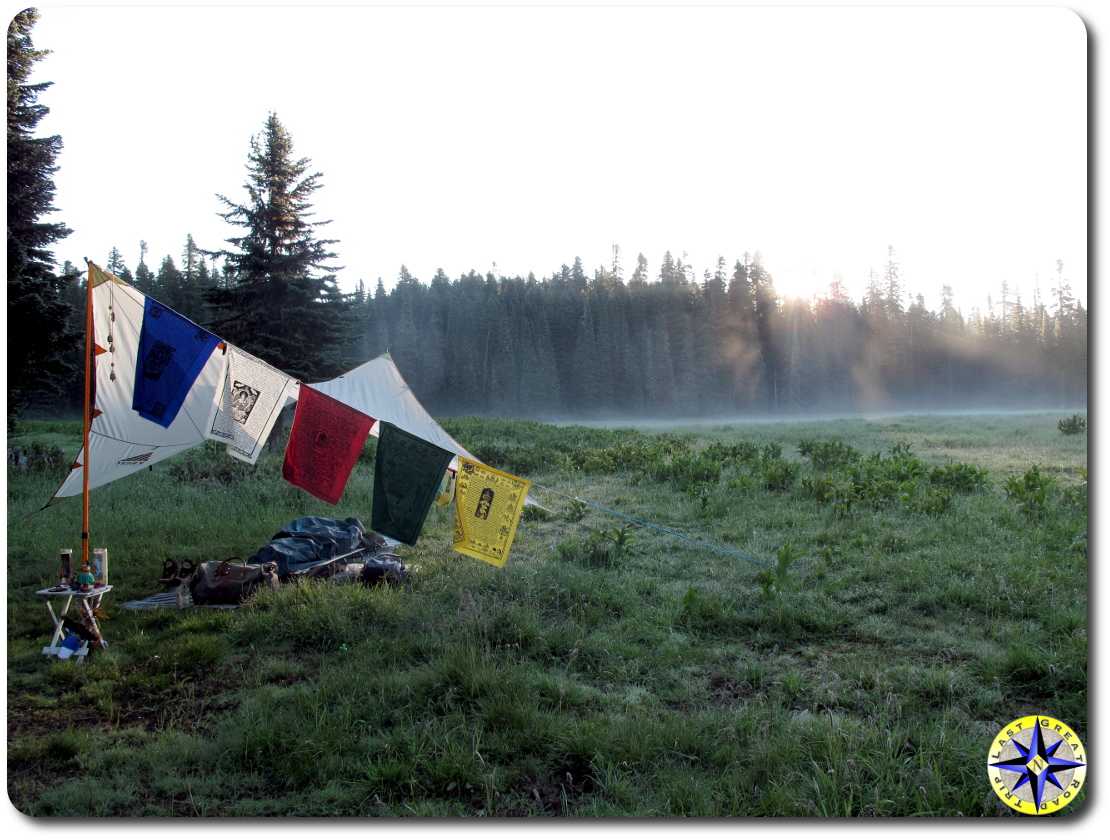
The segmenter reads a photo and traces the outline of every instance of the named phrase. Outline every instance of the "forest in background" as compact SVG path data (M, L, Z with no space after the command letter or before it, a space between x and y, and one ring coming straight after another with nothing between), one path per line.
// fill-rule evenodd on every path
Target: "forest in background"
M335 316L344 319L350 336L340 355L347 370L388 351L424 406L436 416L493 416L547 421L616 418L698 418L1001 408L1064 408L1085 405L1087 388L1087 310L1074 296L1060 264L1047 298L1037 288L1029 304L1003 286L998 299L964 317L945 284L939 311L926 309L922 295L906 292L893 247L881 272L872 271L864 299L853 302L837 281L823 295L805 299L780 296L759 254L746 254L730 268L723 257L700 279L669 251L655 272L641 253L628 280L615 247L612 265L587 273L578 259L542 278L470 273L451 280L441 270L426 284L403 268L388 292L380 279L372 293L361 282ZM105 268L205 327L220 321L209 292L229 281L188 237L180 269L168 255L156 273L145 264L145 246L134 274L114 248ZM79 382L60 397L36 399L27 416L67 416L79 411ZM76 329L83 317L84 273L67 263L63 275Z

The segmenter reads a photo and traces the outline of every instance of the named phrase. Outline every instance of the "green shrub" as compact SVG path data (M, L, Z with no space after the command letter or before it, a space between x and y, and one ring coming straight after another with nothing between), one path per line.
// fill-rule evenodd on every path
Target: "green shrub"
M552 514L540 507L533 505L526 505L521 512L521 522L526 522L546 521L552 519Z
M722 468L720 463L703 454L675 456L668 461L657 461L650 467L650 474L654 481L672 483L685 493L698 492L703 485L716 484L720 481Z
M1052 502L1057 483L1050 477L1041 475L1039 466L1033 465L1020 477L1009 477L1004 483L1003 487L1006 497L1016 502L1019 510L1025 515L1040 515L1048 510Z
M946 510L954 497L954 491L946 487L933 487L923 482L915 481L911 482L903 482L899 493L899 497L902 504L908 510L933 516L938 516Z
M704 451L705 456L726 466L744 465L753 463L759 459L761 451L758 446L750 442L745 441L735 444L728 444L718 441L714 441L707 446Z
M770 458L763 463L761 471L761 485L765 490L781 492L786 490L794 483L799 471L798 464L779 458Z
M1086 432L1087 426L1087 420L1077 415L1073 415L1072 417L1060 420L1057 427L1063 434L1069 436L1082 434Z
M989 483L989 475L987 470L964 463L959 462L941 467L935 467L929 475L930 483L961 493L969 493L986 487Z
M589 504L579 499L572 499L570 502L567 517L571 522L578 522L589 512L590 508Z
M760 457L763 462L775 461L782 458L782 449L781 444L773 441L767 443L761 448Z
M804 439L797 444L798 453L803 457L808 458L816 469L823 471L845 469L858 462L862 455L853 447L839 440L819 441Z
M783 592L794 587L794 581L788 567L792 561L803 556L802 552L794 548L790 542L787 542L776 551L776 563L774 568L763 568L760 573L760 583L764 596L768 600L774 600Z
M833 492L835 485L835 479L829 475L814 476L802 476L798 483L799 489L803 497L821 501L827 500Z
M559 559L568 562L577 562L585 565L606 567L618 564L634 552L636 542L631 527L593 528L585 541L566 541L555 546Z

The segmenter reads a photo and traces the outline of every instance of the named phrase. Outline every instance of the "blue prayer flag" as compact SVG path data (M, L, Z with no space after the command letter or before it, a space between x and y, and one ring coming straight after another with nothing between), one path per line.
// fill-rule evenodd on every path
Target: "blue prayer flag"
M147 296L145 306L136 365L135 385L132 406L143 417L168 429L176 417L186 397L220 340L217 336Z

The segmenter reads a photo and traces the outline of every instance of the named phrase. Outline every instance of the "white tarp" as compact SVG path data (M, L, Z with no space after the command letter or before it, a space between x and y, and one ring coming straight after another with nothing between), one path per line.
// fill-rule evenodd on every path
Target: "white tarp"
M422 406L405 381L388 353L384 354L332 380L309 386L375 419L370 435L378 436L381 421L388 422L443 449L473 460L479 460L448 435Z
M223 382L227 357L220 347L213 351L185 399L181 409L168 428L143 418L132 408L138 352L146 297L131 286L94 266L92 290L95 340L98 350L95 367L95 406L97 413L90 425L88 468L90 490L138 471L203 442L217 407L217 390ZM82 448L71 471L49 504L81 494L86 454Z

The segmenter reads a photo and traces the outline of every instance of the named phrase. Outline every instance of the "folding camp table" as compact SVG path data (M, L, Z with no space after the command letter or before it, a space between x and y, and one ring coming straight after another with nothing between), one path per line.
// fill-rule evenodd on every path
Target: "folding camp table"
M35 593L43 597L48 612L54 625L54 631L50 645L42 649L43 655L57 656L62 649L61 642L68 632L63 623L73 600L77 598L81 615L81 624L95 639L91 642L82 638L80 646L71 654L80 662L88 655L90 643L105 649L109 646L103 639L97 621L96 610L103 595L112 589L112 585L99 585L86 592L72 588L39 590ZM51 599L61 597L66 599L60 613L56 613Z

